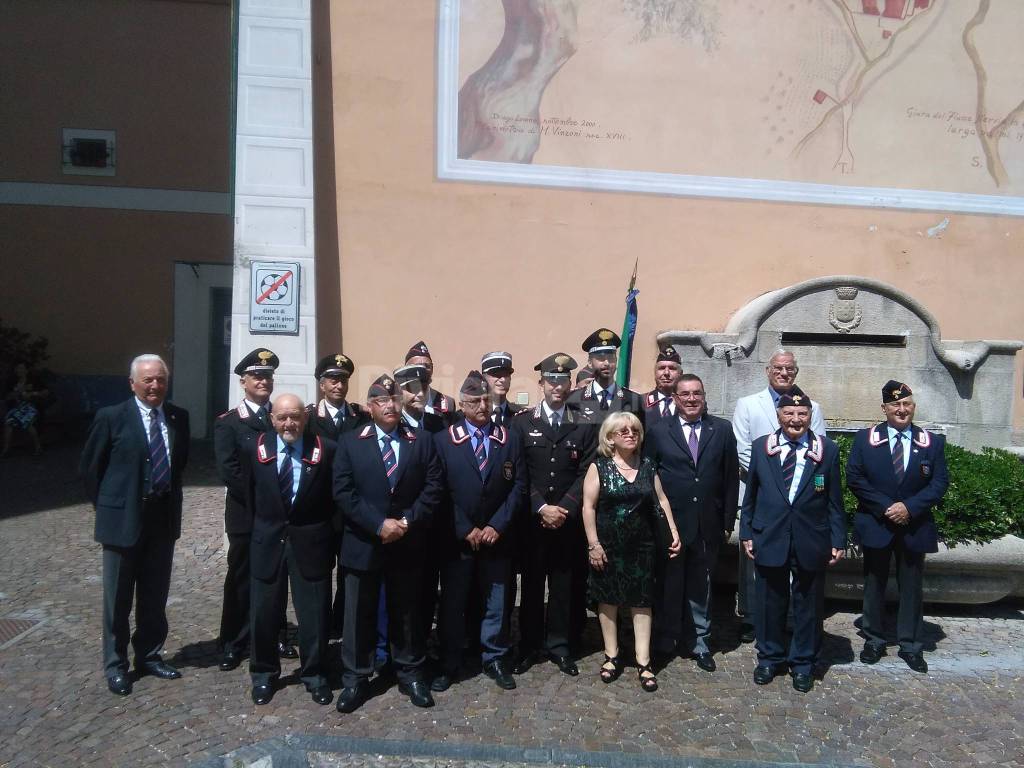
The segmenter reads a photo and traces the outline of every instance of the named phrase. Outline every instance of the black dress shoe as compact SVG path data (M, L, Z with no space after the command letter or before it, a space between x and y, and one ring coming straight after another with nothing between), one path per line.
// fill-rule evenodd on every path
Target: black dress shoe
M886 653L885 647L876 645L866 644L859 655L861 663L869 665L877 663Z
M516 675L521 675L526 673L537 661L537 654L534 652L529 652L520 656L512 668L512 673Z
M229 671L237 668L240 664L242 660L242 653L232 650L225 650L222 655L221 659L218 666L221 671Z
M898 655L907 665L911 670L921 673L926 673L928 670L928 665L921 653L915 653L900 651Z
M755 642L755 630L753 625L748 623L741 623L738 636L740 642L745 644Z
M119 674L107 678L108 689L113 693L122 696L128 696L132 691L132 682L130 678L127 674Z
M362 682L353 687L344 687L339 694L336 707L339 712L346 713L351 713L360 707L366 700L368 696L368 688L367 683Z
M438 675L431 681L430 690L436 692L442 692L448 690L455 681L457 675L453 672L451 673L442 673Z
M557 665L560 671L565 674L571 676L578 676L579 672L578 668L574 661L568 656L551 655L550 660Z
M505 690L511 690L517 687L515 680L508 671L503 661L499 659L485 663L483 669L484 673L493 680L501 688Z
M298 654L297 649L291 643L284 641L278 641L278 653L280 658L291 659L298 659Z
M717 669L713 656L709 651L704 653L694 654L693 658L694 658L699 668L707 672L713 672Z
M266 705L271 701L275 692L273 684L262 684L252 686L251 697L255 705Z
M758 685L766 685L772 682L777 673L777 671L775 667L768 665L758 665L755 669L753 675L754 682Z
M411 703L415 706L423 708L433 707L435 703L431 695L430 690L426 683L418 681L407 683L400 683L398 688L400 693L409 697Z
M811 674L807 673L792 673L792 685L795 690L802 693L808 693L813 687L813 678Z
M317 704L322 705L329 705L333 699L333 694L329 686L324 685L312 689L310 692L312 700Z
M151 675L161 679L168 680L181 678L181 674L179 670L161 661L150 662L144 663L140 671L144 674Z

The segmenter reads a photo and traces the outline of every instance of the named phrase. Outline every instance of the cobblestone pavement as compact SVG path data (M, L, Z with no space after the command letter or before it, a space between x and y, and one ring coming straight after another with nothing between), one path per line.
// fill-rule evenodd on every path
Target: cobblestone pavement
M225 557L222 532L222 491L213 477L208 447L198 446L189 474L183 536L176 549L169 610L170 631L165 658L184 672L181 681L139 680L131 697L121 699L107 692L101 670L101 549L92 540L93 515L74 476L77 445L51 448L41 461L22 455L0 462L0 618L37 622L21 637L0 636L0 767L73 765L102 766L181 765L219 755L262 740L294 734L616 752L655 756L890 766L1024 765L1024 603L1005 602L989 606L930 606L926 621L933 649L927 656L932 671L926 676L914 674L892 653L873 668L857 663L856 604L829 603L824 657L830 666L811 694L798 695L784 678L762 688L752 684L753 647L737 643L729 593L718 594L715 627L717 673L701 673L690 660L676 659L658 676L662 688L653 696L640 691L632 668L611 686L598 681L598 632L593 618L587 634L592 650L581 662L582 676L570 679L545 663L519 678L519 689L504 693L479 674L438 695L434 710L415 709L393 688L381 690L357 713L345 716L315 704L294 680L265 707L251 705L246 669L219 672L215 649ZM365 758L319 755L320 765L367 765ZM420 765L407 759L373 765Z

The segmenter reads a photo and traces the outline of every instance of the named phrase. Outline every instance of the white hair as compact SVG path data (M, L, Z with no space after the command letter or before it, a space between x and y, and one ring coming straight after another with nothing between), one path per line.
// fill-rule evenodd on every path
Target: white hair
M767 361L769 365L778 357L787 356L794 358L794 364L796 361L796 356L794 351L783 348L777 348L772 354Z
M166 362L158 355L149 353L137 356L131 361L129 374L129 378L133 380L136 378L137 370L138 365L145 363L156 362L160 363L164 370L165 374L169 375L169 368Z

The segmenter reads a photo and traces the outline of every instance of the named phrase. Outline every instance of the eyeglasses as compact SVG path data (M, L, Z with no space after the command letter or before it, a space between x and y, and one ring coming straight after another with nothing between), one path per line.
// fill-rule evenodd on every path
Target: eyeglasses
M369 400L370 403L379 407L382 407L389 404L394 404L398 402L398 398L383 397L377 397Z
M684 392L682 393L676 393L675 396L679 399L684 401L689 400L700 400L704 398L704 392Z
M616 431L613 433L616 435L623 438L633 436L640 436L640 431L636 429L632 428L624 428Z
M462 400L460 402L464 409L467 408L480 408L490 404L487 398L471 398Z
M795 366L771 366L770 369L773 373L784 373L795 374L798 372L798 368Z

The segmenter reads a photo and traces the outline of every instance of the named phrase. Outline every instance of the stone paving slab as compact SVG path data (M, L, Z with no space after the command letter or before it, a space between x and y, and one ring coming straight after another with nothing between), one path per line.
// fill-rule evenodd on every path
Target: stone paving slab
M92 541L93 516L74 475L77 446L51 448L41 462L21 456L0 463L0 617L41 622L31 633L0 651L0 768L31 766L140 766L197 764L273 738L324 737L507 747L666 758L894 767L984 765L1024 768L1024 602L1004 602L986 606L927 606L930 674L913 674L893 653L872 668L856 663L858 605L829 601L824 654L828 669L811 694L799 695L782 678L763 688L752 685L753 647L738 644L728 592L717 595L714 630L718 672L703 674L690 660L677 659L658 675L662 688L653 696L640 691L633 668L611 686L597 679L599 634L593 617L586 636L593 650L581 662L582 676L570 679L545 663L519 678L519 689L504 693L480 674L439 695L434 710L416 710L394 688L383 689L352 716L317 706L294 680L265 707L251 705L246 671L219 672L215 645L223 574L222 489L216 484L208 451L199 446L189 473L182 538L176 549L168 611L170 630L165 657L184 672L181 681L139 680L129 698L116 698L105 689L100 654L101 580L100 547ZM345 760L325 750L322 759Z

